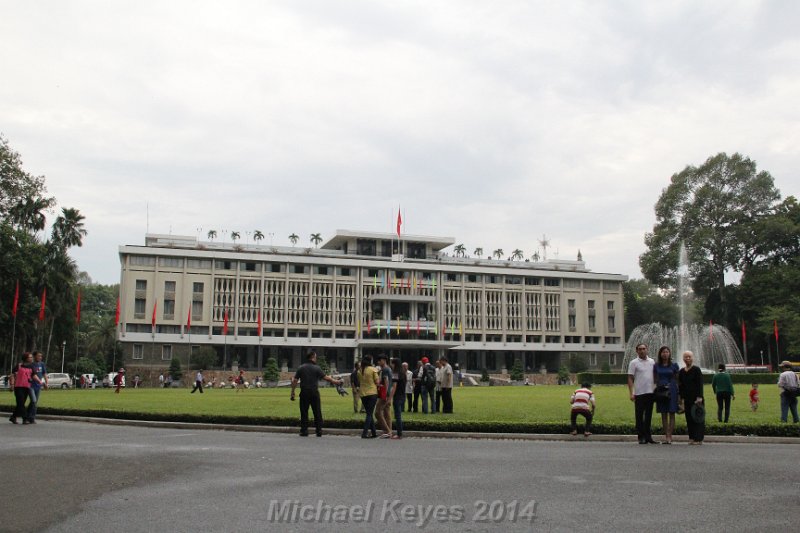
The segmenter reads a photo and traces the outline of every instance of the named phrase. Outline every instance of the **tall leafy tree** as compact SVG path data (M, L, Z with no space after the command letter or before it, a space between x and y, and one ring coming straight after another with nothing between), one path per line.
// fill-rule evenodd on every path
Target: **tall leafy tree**
M678 265L680 243L684 242L688 252L693 288L698 295L704 297L717 290L723 309L726 303L725 288L725 272L742 272L751 267L758 257L758 246L752 234L757 223L770 213L780 195L774 184L772 176L767 171L758 171L755 162L740 154L718 153L698 167L690 166L672 176L670 185L664 189L655 206L656 222L652 232L645 235L646 252L640 256L640 267L647 280L662 288L674 288Z

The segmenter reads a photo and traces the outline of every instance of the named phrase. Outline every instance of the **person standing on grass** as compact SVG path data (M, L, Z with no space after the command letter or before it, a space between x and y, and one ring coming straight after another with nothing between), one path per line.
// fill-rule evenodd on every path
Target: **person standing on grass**
M406 385L405 392L407 407L406 411L411 412L412 408L412 401L414 389L413 377L413 373L409 370L408 363L403 362L401 366L402 370L406 376Z
M202 395L203 391L203 369L199 369L196 375L195 384L191 392L192 393L199 389L199 391Z
M39 381L33 380L31 383L30 393L31 397L28 409L28 419L29 423L35 423L38 404L40 400L42 388L47 389L48 385L48 380L46 367L43 361L43 354L39 351L34 351L33 373L39 377Z
M441 412L441 393L442 371L442 362L439 360L435 360L435 402L431 412L436 413Z
M646 344L641 343L636 346L637 357L630 362L628 370L628 387L631 401L635 403L635 420L639 444L657 444L652 438L651 428L654 399L654 371L655 361L648 356L648 348Z
M431 411L435 408L434 402L434 398L436 383L436 374L435 369L427 357L422 357L422 368L420 369L420 373L422 397L422 412L426 414L429 412L428 408L429 402Z
M588 438L591 434L591 426L594 412L596 407L594 394L591 390L591 384L585 381L580 388L575 390L570 399L571 409L571 435L577 435L577 418L579 415L584 417L585 421L585 425L584 436Z
M378 393L378 386L380 379L378 373L373 365L371 356L365 354L362 358L359 376L359 393L364 410L366 414L363 428L361 438L377 438L374 416Z
M670 348L666 346L662 346L659 350L657 360L654 369L654 378L659 394L656 394L656 411L661 414L662 424L665 434L665 439L662 444L672 445L672 437L674 432L675 422L675 415L678 410L678 384L677 380L678 376L679 368L677 364L672 362ZM666 397L662 397L665 390L666 392Z
M422 394L422 370L423 364L421 360L417 361L417 365L412 377L413 385L413 412L418 412L420 395Z
M683 353L683 360L686 366L679 371L678 378L679 392L684 409L686 420L688 437L690 445L698 445L702 444L704 437L705 424L703 418L697 416L697 409L702 409L704 404L703 383L703 376L701 370L697 367L693 365L693 354L690 350Z
M380 354L377 359L379 370L380 379L376 409L376 416L378 424L384 431L379 438L391 438L392 432L391 412L393 392L393 374L387 362L388 357L384 354Z
M301 365L296 372L291 383L291 401L295 401L295 390L299 382L301 387L300 394L300 411L301 421L300 436L308 437L308 410L310 406L314 415L316 434L317 438L322 436L322 426L323 422L320 397L318 387L319 381L324 380L335 385L342 385L343 382L325 374L317 364L317 354L311 350L307 355L305 364Z
M798 400L797 396L799 391L800 385L797 375L794 372L790 361L783 361L780 366L784 371L780 374L777 386L781 389L781 422L785 424L788 420L788 414L790 410L793 418L793 423L798 423L798 409L797 411Z
M753 383L749 394L751 409L753 412L757 412L759 402L758 383Z
M399 358L392 358L392 369L393 373L392 384L392 404L394 412L396 434L391 437L393 439L402 439L403 427L402 415L406 400L406 395L405 393L407 381L407 375Z
M453 410L452 393L454 378L453 370L446 356L442 355L439 360L440 366L440 391L442 404L442 408L441 412L445 414L452 414Z
M730 413L731 399L735 400L735 394L731 376L727 373L725 364L721 363L718 366L718 371L712 378L712 389L715 394L717 402L717 417L719 422L728 423ZM723 407L724 409L724 422L723 419Z

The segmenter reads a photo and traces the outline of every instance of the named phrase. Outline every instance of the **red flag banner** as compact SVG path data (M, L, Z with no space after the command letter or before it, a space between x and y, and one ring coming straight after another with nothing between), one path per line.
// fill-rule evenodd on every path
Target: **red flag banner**
M151 323L154 328L156 326L157 306L157 301L158 300L154 301L154 304Z
M223 336L228 334L228 317L227 308L226 310L225 308L224 313Z
M15 293L13 302L12 311L12 316L16 318L18 308L19 298L19 282L17 279Z
M774 335L777 343L779 340L779 332L776 319L775 321L774 319Z
M261 311L259 308L258 313L257 319L258 329L258 336L261 337L262 335L262 320Z
M119 325L120 315L120 299L118 296L117 301L115 315L115 327Z
M400 208L398 208L396 231L399 239L401 233L402 218L401 215Z
M742 321L741 328L742 337L742 341L743 345L745 345L747 341L746 330L746 326L744 321Z
M80 325L81 315L81 291L79 290L77 298L76 313L76 323Z
M46 298L46 287L44 287L42 293L41 302L39 314L39 318L38 316L39 321L43 321L45 320Z
M191 303L190 301L189 308L187 315L187 321L186 328L189 333L191 330L191 314L192 312L191 307Z

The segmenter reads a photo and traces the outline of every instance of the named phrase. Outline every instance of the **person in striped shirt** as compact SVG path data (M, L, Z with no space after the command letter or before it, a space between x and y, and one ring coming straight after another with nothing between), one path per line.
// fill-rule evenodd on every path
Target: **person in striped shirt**
M585 419L585 429L584 436L587 437L591 435L591 425L595 407L595 398L591 389L591 383L583 383L580 388L576 389L572 395L570 400L571 406L571 435L577 435L577 417L581 414Z

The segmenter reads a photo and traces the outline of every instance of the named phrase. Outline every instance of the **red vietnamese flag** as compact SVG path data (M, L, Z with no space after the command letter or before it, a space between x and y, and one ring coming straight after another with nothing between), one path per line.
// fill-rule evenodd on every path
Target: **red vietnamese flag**
M77 299L76 312L76 323L80 325L81 313L81 292L79 288L79 290Z
M13 302L12 311L12 316L16 318L18 308L19 296L19 282L17 279L16 285L15 294Z
M224 313L223 335L227 335L228 333L228 317L227 308L225 308Z
M744 321L743 320L741 325L742 339L742 344L745 345L747 341L746 332L746 326Z
M258 329L258 336L261 337L262 335L262 322L261 311L259 308L258 313L257 319Z
M401 215L400 208L398 208L396 231L399 239L400 235L401 237L401 231L402 219Z
M191 308L191 304L190 302L189 309L187 315L187 321L186 328L189 333L191 329L191 312L192 312Z
M44 321L45 319L46 297L46 287L44 287L42 293L41 302L39 314L39 318L38 316L39 321Z
M774 335L776 340L776 344L779 340L779 332L776 319L775 321L774 319Z
M117 300L115 316L115 327L118 326L120 318L120 299L118 296Z
M151 322L153 328L156 326L157 306L157 300L155 300L153 310Z

